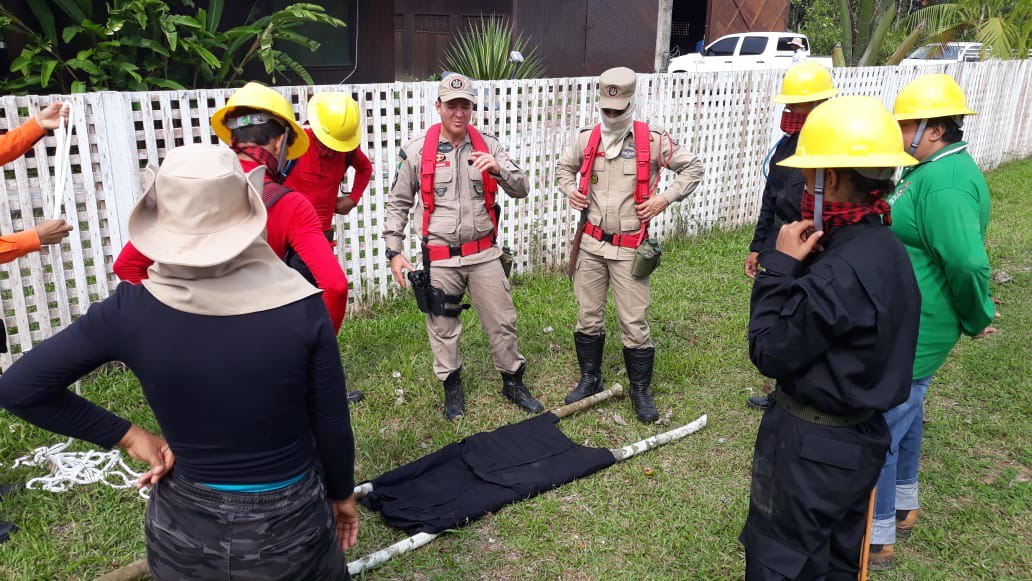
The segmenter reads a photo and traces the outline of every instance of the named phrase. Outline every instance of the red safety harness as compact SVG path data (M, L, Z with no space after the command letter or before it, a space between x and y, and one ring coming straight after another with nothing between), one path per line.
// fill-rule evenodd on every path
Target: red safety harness
M423 245L427 248L430 261L444 260L457 256L468 256L485 250L493 246L497 237L498 223L495 200L498 187L497 180L487 172L482 172L484 204L493 226L493 232L486 237L456 246L428 245L430 219L435 207L434 190L435 171L437 163L437 148L441 127L438 123L429 128L425 137L420 168L420 189L422 202L424 207L422 226ZM480 133L471 124L466 129L474 151L490 153Z
M636 156L637 173L634 197L636 204L642 204L650 198L650 171L651 167L650 132L648 124L635 120L633 128ZM590 222L585 222L584 233L591 237L620 247L637 248L647 236L648 221L642 221L640 230L635 234L607 233L599 226ZM599 150L601 139L601 125L596 125L590 135L584 151L583 162L580 171L580 192L587 197L590 191L592 166L596 157L604 157L605 152Z

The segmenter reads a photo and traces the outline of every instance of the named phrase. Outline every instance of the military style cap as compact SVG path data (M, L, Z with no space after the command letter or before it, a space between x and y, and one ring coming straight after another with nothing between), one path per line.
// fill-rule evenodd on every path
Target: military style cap
M453 73L444 77L439 85L438 92L438 97L441 102L445 102L460 98L468 100L476 105L477 100L472 88L471 80L461 74Z
M622 110L627 108L635 92L636 75L634 71L626 67L616 67L604 71L599 78L600 100L600 108Z

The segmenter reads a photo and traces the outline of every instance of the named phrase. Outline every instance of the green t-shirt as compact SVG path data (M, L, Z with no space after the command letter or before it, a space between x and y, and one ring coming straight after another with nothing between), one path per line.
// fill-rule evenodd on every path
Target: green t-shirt
M993 320L995 309L989 290L990 268L983 242L990 216L990 195L984 177L967 150L965 141L947 146L918 165L904 169L899 183L888 201L892 208L892 228L906 247L913 266L922 298L920 327L914 369L914 379L930 376L941 366L962 332L970 337L978 334Z

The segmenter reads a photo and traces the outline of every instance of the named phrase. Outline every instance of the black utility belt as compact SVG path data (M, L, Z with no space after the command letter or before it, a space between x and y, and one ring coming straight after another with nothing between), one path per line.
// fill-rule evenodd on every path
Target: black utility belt
M867 410L853 414L839 415L827 413L812 406L803 404L793 399L784 391L777 389L775 395L775 404L794 416L808 422L820 425L835 427L844 427L856 425L868 419L874 414L874 410Z

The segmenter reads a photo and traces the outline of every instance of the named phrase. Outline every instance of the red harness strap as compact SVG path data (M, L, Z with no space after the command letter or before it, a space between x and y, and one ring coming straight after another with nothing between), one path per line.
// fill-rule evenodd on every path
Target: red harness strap
M645 122L634 121L633 129L637 169L634 196L636 205L643 203L650 198L650 173L651 159L649 127ZM605 232L602 228L589 222L585 223L584 233L598 240L622 247L635 248L647 237L648 221L644 221L636 234L631 235ZM590 194L591 172L595 157L605 155L598 150L601 142L601 125L596 125L589 136L580 170L580 192L586 196Z
M440 124L435 124L429 128L425 137L420 167L420 186L421 198L424 208L422 226L423 244L427 247L431 261L443 260L456 256L468 256L490 248L496 241L498 230L498 221L495 201L498 188L497 180L487 172L482 172L484 204L494 229L490 235L474 241L463 243L459 246L432 245L428 244L430 218L435 208L434 191L434 182L437 159L437 146L441 128ZM467 131L473 150L485 153L490 153L485 142L478 130L469 124Z

